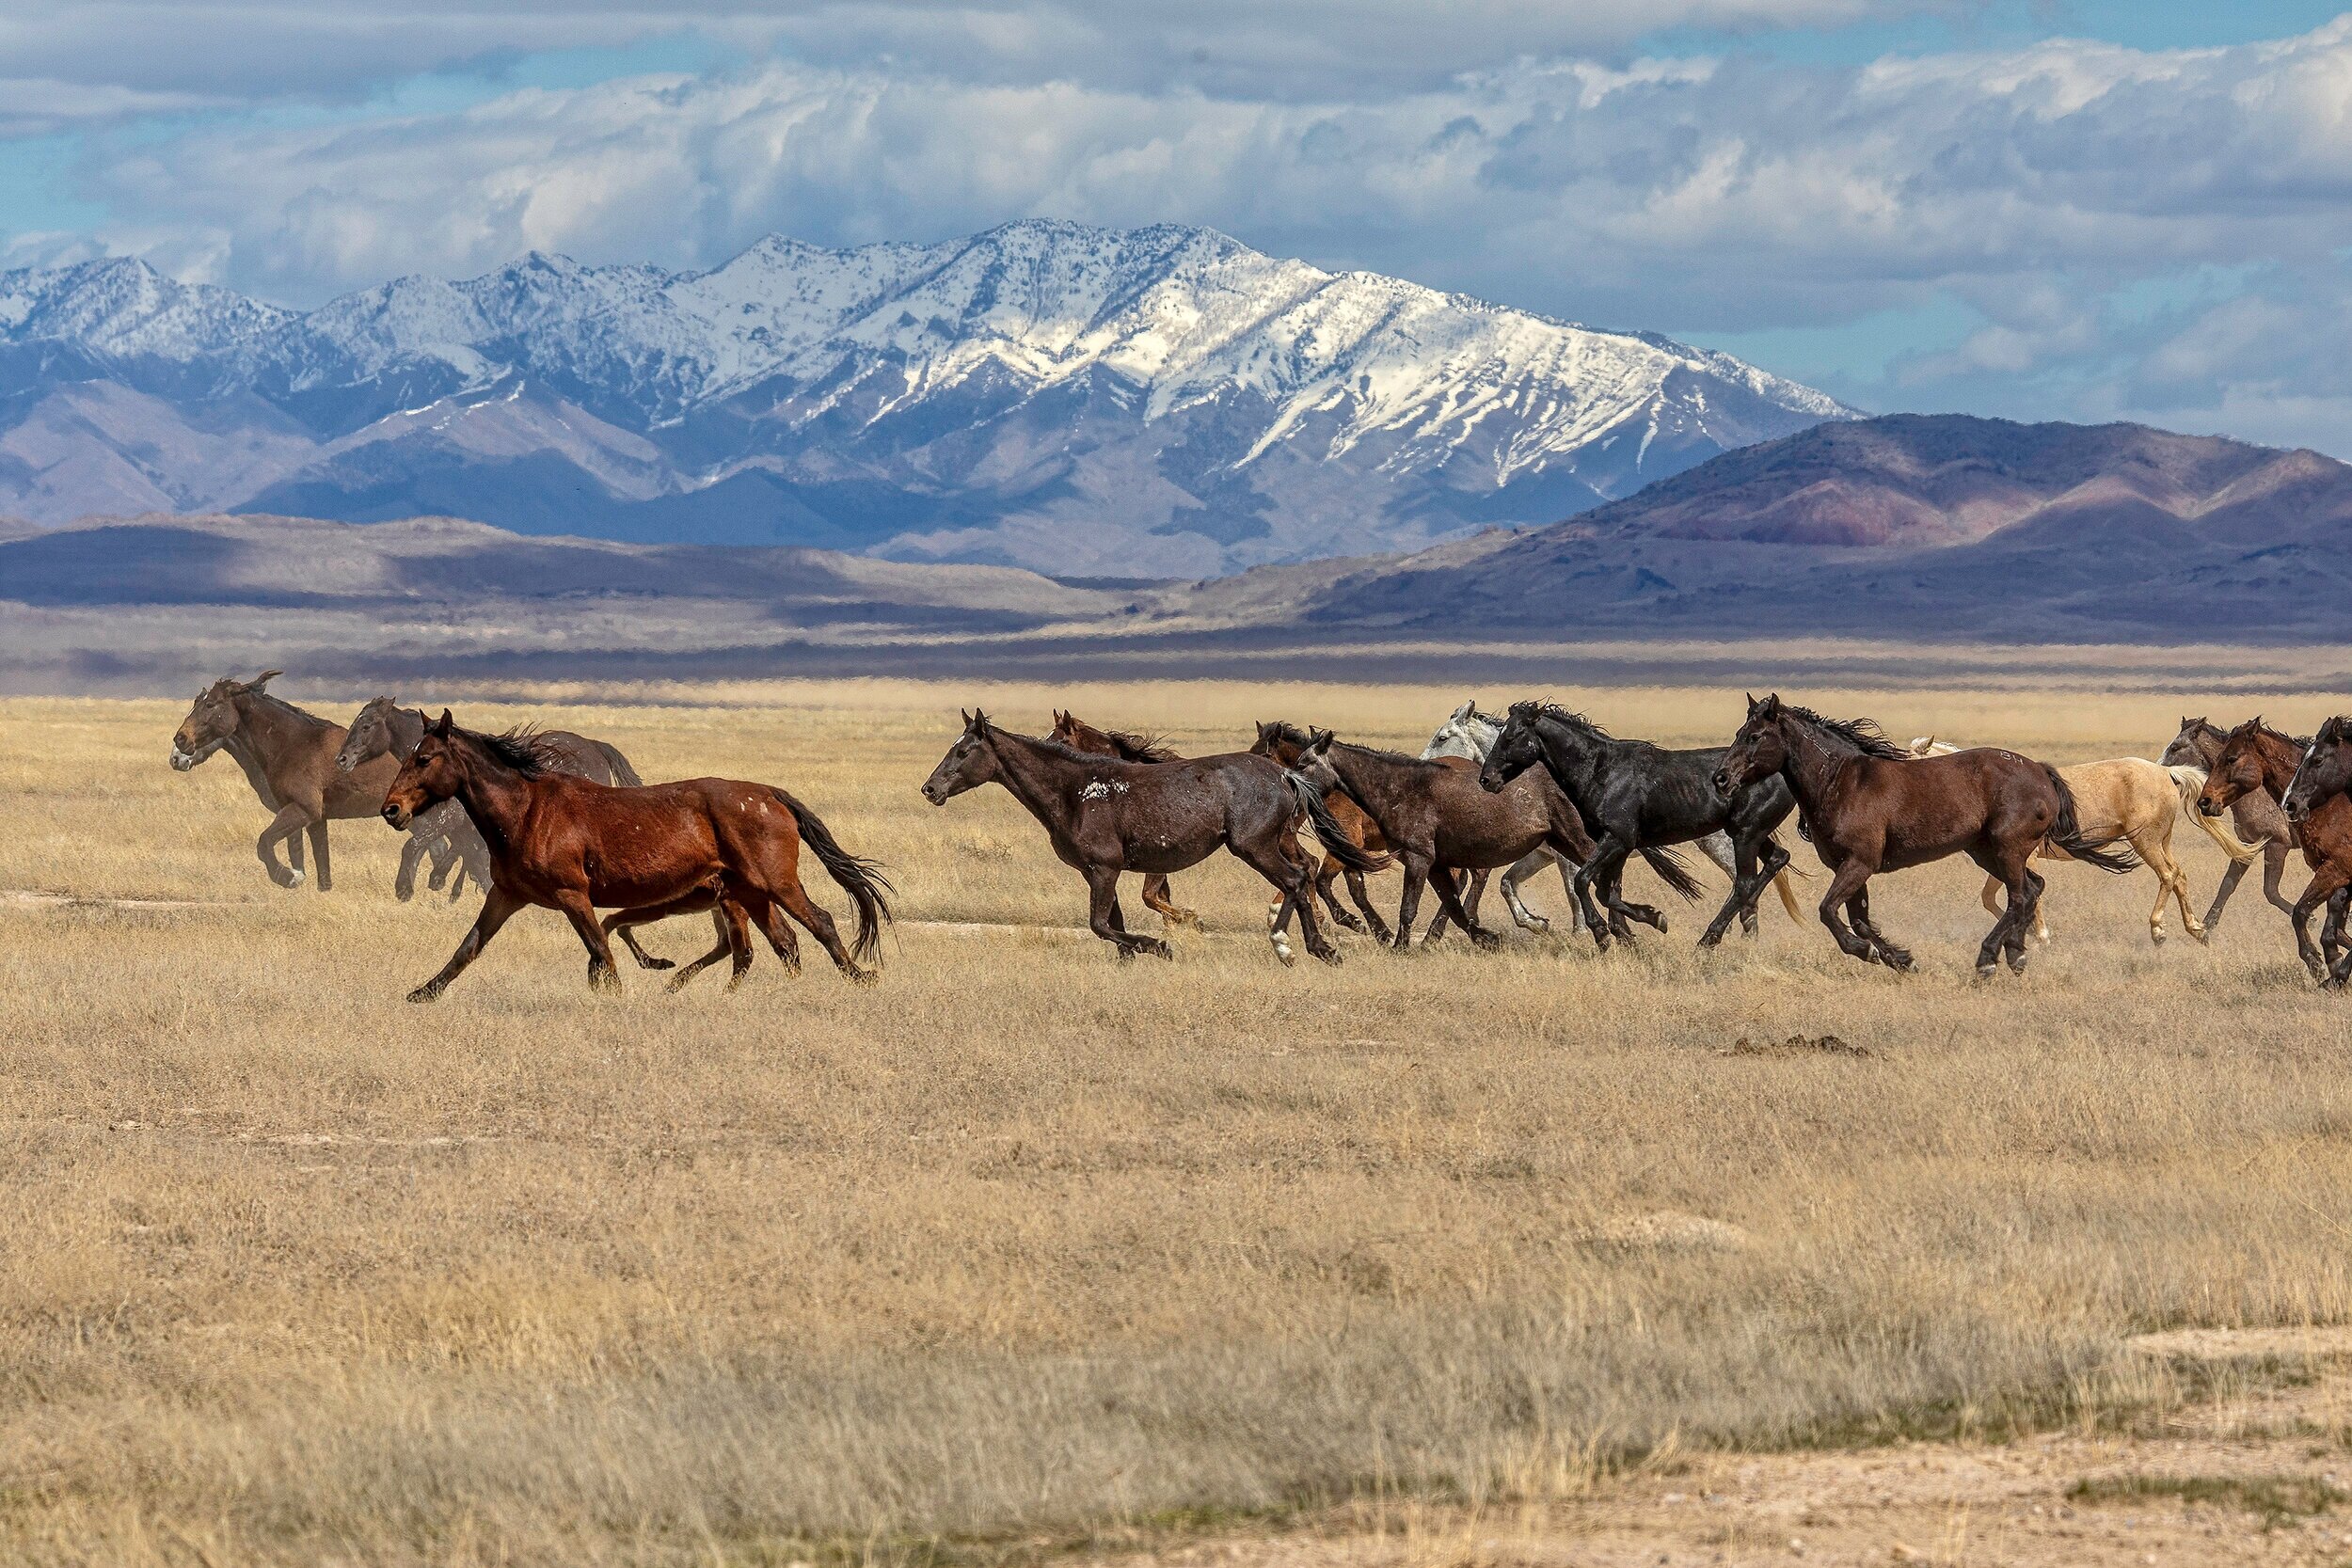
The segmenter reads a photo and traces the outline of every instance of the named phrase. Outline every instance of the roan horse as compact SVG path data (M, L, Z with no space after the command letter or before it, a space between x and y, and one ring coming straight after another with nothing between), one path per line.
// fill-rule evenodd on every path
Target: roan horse
M429 721L422 710L401 708L390 697L378 695L363 705L355 717L335 757L335 767L347 774L380 757L405 758L420 740ZM644 782L626 757L613 746L566 731L540 731L534 736L558 761L557 770L601 784L638 786ZM419 814L419 824L435 823L443 833L463 869L450 892L453 899L461 890L466 874L486 888L489 875L489 851L458 803L452 800ZM424 850L414 832L404 847L394 894L405 900L410 895L417 862ZM437 853L431 886L437 890L446 872L446 862Z
M1127 932L1117 896L1117 879L1123 871L1172 873L1199 863L1222 845L1263 877L1285 897L1269 935L1278 958L1293 962L1284 933L1295 911L1311 955L1332 964L1342 959L1318 928L1311 890L1312 859L1295 836L1299 820L1308 819L1332 853L1361 859L1332 821L1318 793L1266 758L1242 753L1160 763L1135 763L1078 752L1057 741L1003 731L978 711L964 714L964 728L921 787L934 806L985 783L1000 783L1044 828L1057 857L1082 873L1089 889L1089 928L1125 958L1139 953L1173 957L1166 942Z
M1121 731L1104 731L1083 721L1069 710L1056 710L1050 737L1079 752L1138 763L1156 763L1184 760L1156 737ZM1185 926L1199 929L1201 923L1196 911L1174 904L1167 875L1152 872L1143 877L1140 896L1145 905L1161 915L1165 930ZM1333 905L1333 913L1345 922L1348 918Z
M797 939L783 917L787 912L814 934L844 974L857 982L873 977L857 960L876 957L890 886L875 864L844 850L815 814L782 788L712 777L635 788L600 786L559 770L560 754L527 731L487 736L455 727L446 708L405 758L383 799L382 816L397 829L436 800L457 800L480 831L491 854L491 876L481 912L447 965L407 998L414 1003L436 1000L518 910L533 905L560 910L588 949L591 987L618 987L608 932L673 915L714 910L721 941L670 982L673 991L723 956L733 958L732 987L752 965L749 927L755 922L787 970L799 968ZM853 902L859 922L854 942L845 947L830 915L807 896L798 874L802 847L811 849ZM619 910L600 925L599 907Z
M170 762L175 770L188 772L218 751L226 751L240 766L263 806L275 815L256 842L256 852L275 884L294 889L305 879L301 838L307 830L316 865L316 887L323 893L332 888L326 822L376 816L397 763L382 758L357 771L339 771L335 760L347 732L263 690L267 683L282 672L267 671L247 683L222 676L201 692L174 736ZM421 823L402 854L404 871L413 870L415 857L439 847L447 822ZM282 840L288 847L288 863L280 863L275 848Z
M1595 854L1577 872L1572 887L1597 944L1605 951L1609 938L1592 896L1595 888L1613 916L1635 914L1622 899L1620 881L1629 856L1723 832L1730 835L1734 865L1730 894L1699 940L1701 947L1718 944L1736 915L1753 929L1756 902L1766 885L1778 882L1789 861L1772 834L1794 805L1788 791L1775 779L1763 780L1757 787L1727 791L1717 786L1723 749L1668 750L1646 741L1618 739L1582 715L1542 702L1515 703L1480 773L1483 787L1497 791L1533 768L1549 773L1597 837ZM1663 932L1664 919L1640 915ZM1624 934L1622 918L1612 923Z
M2257 852L2265 861L2264 892L2267 900L2282 912L2292 914L2293 902L2282 895L2281 883L2289 850L2295 847L2296 835L2278 801L2265 789L2254 788L2240 794L2228 808L2238 847L2219 838L2220 821L2201 812L2193 812L2233 862L2225 871L2202 921L2208 932L2217 929L2224 910ZM2182 717L2178 735L2164 750L2158 761L2166 767L2192 766L2209 773L2230 733L2202 717Z
M2352 801L2333 795L2315 800L2310 788L2304 796L2305 816L2290 819L2297 844L2314 875L2289 910L2299 957L2314 978L2328 980L2337 966L2344 944L2348 879L2352 878ZM2316 743L2289 736L2267 727L2258 716L2236 726L2225 737L2198 802L2201 813L2215 817L2249 795L2259 791L2282 803L2297 772ZM2309 916L2324 903L2329 909L2319 943L2315 947L2309 934Z
M1866 886L1871 876L1965 853L2008 890L2007 905L1979 949L1978 974L1988 977L2004 953L2012 970L2022 972L2027 959L2024 939L2044 883L2027 863L2045 838L2088 863L2121 874L2134 868L2133 857L2093 844L2078 830L2072 792L2053 768L2010 752L1987 748L1922 760L1910 759L1867 720L1837 722L1773 696L1754 699L1713 782L1724 794L1779 774L1795 799L1803 827L1833 878L1820 906L1820 917L1845 954L1904 973L1914 965L1911 954L1892 944L1870 921ZM1853 924L1851 930L1837 919L1841 908Z
M2206 769L2200 766L2157 764L2136 756L2059 767L2058 772L2075 797L2081 830L2095 841L2123 839L2160 883L2149 920L2152 939L2160 944L2168 939L2165 922L2168 901L2177 902L2185 929L2200 943L2208 941L2208 928L2190 909L2186 874L2171 852L2171 836L2177 816L2185 812L2238 865L2250 862L2258 851L2236 840L2220 819L2197 813L2194 803L2206 780ZM1914 758L1955 754L1962 749L1925 736L1914 739L1908 751ZM2000 913L2000 883L1989 876L1980 895L1988 912ZM2038 907L2032 935L2043 946L2052 939ZM2066 853L2045 844L2036 857L2050 860L2067 859Z
M2319 728L2281 797L2282 810L2297 829L2308 856L2315 849L2324 857L2325 866L2314 866L2313 887L2328 879L2338 886L2331 906L2331 924L2341 934L2344 890L2352 886L2352 718L2338 716L2328 719ZM2342 990L2352 978L2352 946L2339 956L2331 955L2325 985Z
M1297 755L1296 773L1318 791L1341 788L1378 824L1386 843L1405 865L1405 883L1393 943L1399 950L1408 945L1423 888L1434 888L1443 911L1480 947L1493 947L1501 938L1478 925L1458 897L1453 873L1514 864L1541 845L1581 865L1594 847L1573 805L1540 771L1526 784L1497 794L1481 789L1475 773L1450 761L1435 761L1336 741L1330 731L1314 730ZM1677 866L1661 874L1692 888Z

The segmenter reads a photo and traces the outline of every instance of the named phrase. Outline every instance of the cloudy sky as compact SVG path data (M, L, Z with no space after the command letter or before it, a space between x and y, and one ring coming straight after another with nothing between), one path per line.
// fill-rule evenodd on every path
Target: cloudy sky
M1871 408L1961 409L2023 418L2131 419L2352 454L2352 13L2287 0L85 0L0 15L0 263L24 265L136 251L166 269L301 306L405 271L464 276L536 247L591 260L710 265L771 230L828 244L949 237L1018 216L1212 224L1268 251L1388 272L1597 325L1648 328L1735 352Z

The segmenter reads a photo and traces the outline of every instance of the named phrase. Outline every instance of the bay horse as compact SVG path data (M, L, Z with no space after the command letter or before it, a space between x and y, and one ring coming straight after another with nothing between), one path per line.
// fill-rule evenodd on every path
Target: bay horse
M1765 886L1777 883L1789 860L1772 834L1795 805L1789 789L1770 776L1749 788L1720 788L1723 748L1671 751L1646 741L1618 739L1584 716L1545 702L1514 703L1479 775L1484 789L1498 790L1532 770L1549 774L1597 838L1594 855L1580 867L1572 884L1586 923L1602 950L1610 939L1594 900L1595 888L1613 914L1629 914L1619 885L1629 856L1721 832L1730 836L1734 864L1731 892L1699 940L1702 948L1719 944L1736 915L1752 928L1756 903Z
M305 880L302 843L306 832L316 862L316 886L322 894L332 889L326 822L376 816L398 763L384 757L348 773L336 768L336 756L347 735L343 728L297 707L263 689L281 672L272 670L244 683L224 675L201 691L174 735L169 761L175 770L187 773L220 751L237 762L262 805L274 814L254 847L274 884L295 889ZM404 866L414 867L413 856L434 851L443 841L453 814L419 824L404 852ZM276 852L281 842L288 850L283 863Z
M2339 886L2331 901L2331 923L2341 932L2345 888L2352 888L2352 717L2334 716L2322 722L2280 798L2283 812L2297 830L2308 855L2317 850L2325 859L2328 871ZM2339 957L2331 954L2326 986L2342 990L2352 978L2352 945ZM2321 871L2314 867L2314 886L2321 881Z
M2266 790L2256 788L2240 794L2230 805L2228 815L2235 833L2229 833L2219 818L2196 810L2193 797L2187 810L2232 858L2203 919L2208 933L2217 928L2223 911L2257 853L2265 862L2263 891L2266 899L2283 913L2292 914L2294 902L2282 895L2281 884L2289 852L2296 845L2295 832L2277 801ZM2202 717L2183 717L2175 738L2159 753L2161 766L2192 766L2209 774L2230 733Z
M1541 845L1581 865L1594 847L1575 808L1549 780L1538 774L1526 785L1497 793L1480 788L1478 775L1465 767L1338 741L1330 731L1311 730L1294 768L1318 793L1340 788L1377 823L1390 850L1404 863L1405 880L1393 946L1407 948L1423 888L1434 888L1444 913L1482 949L1499 945L1500 937L1480 926L1459 898L1454 874L1513 864ZM1675 868L1684 887L1694 886Z
M1503 721L1479 710L1474 698L1462 703L1434 733L1419 755L1424 760L1457 759L1472 768L1483 766ZM1502 872L1499 885L1514 921L1520 928L1545 935L1550 928L1550 921L1528 909L1519 894L1520 884L1548 866L1557 866L1567 899L1569 930L1582 927L1582 912L1573 895L1573 865L1544 846ZM1476 874L1465 905L1476 916L1486 871Z
M457 727L446 708L403 762L382 801L381 816L398 830L434 801L456 800L480 831L492 857L490 879L479 916L443 970L407 994L410 1002L435 1001L519 909L534 905L563 911L588 950L591 988L618 988L609 932L676 914L713 911L721 940L711 952L682 969L670 985L673 991L721 957L733 958L732 988L751 967L750 926L756 924L788 971L799 968L797 939L783 917L787 912L813 934L850 980L870 981L882 926L890 920L889 883L875 863L843 850L816 814L781 787L707 777L649 786L605 786L560 770L566 754L525 730L487 736ZM811 849L852 901L858 923L855 940L845 946L829 913L808 897L798 874L802 847ZM617 907L618 912L600 924L596 910Z
M934 806L987 783L1001 784L1044 828L1056 856L1082 873L1089 891L1089 927L1124 959L1139 953L1173 957L1167 942L1127 932L1117 896L1117 879L1123 871L1172 873L1196 865L1222 846L1273 884L1284 900L1269 933L1278 958L1292 962L1285 931L1295 911L1311 955L1330 964L1342 958L1318 929L1311 889L1312 861L1295 835L1300 819L1311 821L1332 853L1363 860L1334 825L1318 793L1266 758L1244 753L1141 764L1079 752L1057 741L1001 730L982 710L963 714L964 729L920 787Z
M335 756L335 767L348 773L382 756L404 757L416 746L429 721L422 710L400 707L390 697L379 695L364 705L354 718ZM467 876L486 888L489 873L489 851L458 803L452 800L418 815L419 824L434 823L446 836L446 853L436 851L430 887L439 891L453 858L459 868L450 891L453 899L460 895ZM599 784L636 786L644 782L624 754L612 745L567 731L550 730L533 733L559 760L558 770ZM404 849L394 892L405 902L411 895L417 863L426 849L414 831Z
M1754 700L1712 782L1724 795L1777 775L1786 783L1801 815L1799 821L1833 877L1819 915L1843 952L1865 962L1883 961L1899 974L1913 968L1912 955L1889 942L1870 921L1866 885L1871 877L1963 853L2003 882L2008 902L1979 949L1978 974L1990 977L2002 957L2021 974L2027 958L2024 939L2044 883L2028 864L2034 848L2046 839L2086 863L2118 874L2134 868L2133 856L2091 842L2079 829L2072 792L2054 768L2008 751L1987 748L1914 761L1867 720L1835 721L1774 695ZM1851 930L1837 919L1841 909L1852 923Z
M2296 842L2314 875L2289 909L2299 958L2315 979L2328 980L2337 965L2339 951L2344 948L2346 904L2352 897L2352 864L2339 859L2347 841L2352 841L2352 802L2331 796L2315 800L2305 791L2306 816L2289 819ZM2250 794L2262 792L2281 804L2302 763L2315 743L2272 730L2256 715L2227 733L2199 800L2200 811L2216 817ZM2309 916L2324 903L2328 909L2318 945L2309 935Z
M2132 756L2058 767L2058 772L2075 797L2081 828L2094 841L2125 840L2160 883L2149 919L2152 940L2160 944L2168 939L2165 919L2169 901L2177 903L2185 930L2200 943L2208 942L2208 929L2190 908L2186 873L2170 850L2175 821L2185 813L2236 861L2250 861L2257 851L2234 839L2218 817L2206 817L2194 807L2207 776L2204 768L2186 765L2167 766ZM1908 749L1914 758L1955 754L1962 749L1927 736L1915 738ZM1988 876L1980 899L1989 912L2001 912L1999 880ZM2032 935L2038 943L2046 947L2052 940L2041 908L2037 909ZM2035 850L2038 860L2062 860L2070 857L2047 843Z
M1099 730L1067 710L1056 710L1049 737L1080 752L1138 763L1156 763L1184 760L1179 753L1154 736L1129 732ZM1185 926L1198 929L1202 926L1197 911L1174 904L1168 876L1152 872L1143 877L1140 896L1146 906L1161 915L1165 930ZM1331 911L1344 923L1351 919L1334 904Z

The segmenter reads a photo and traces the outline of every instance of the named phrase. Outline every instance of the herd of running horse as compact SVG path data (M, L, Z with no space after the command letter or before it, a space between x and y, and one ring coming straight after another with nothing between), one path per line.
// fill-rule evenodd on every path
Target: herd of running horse
M2026 967L2028 935L2048 942L2034 859L2073 859L2116 874L2146 865L2159 882L2150 934L2162 942L2168 901L2202 942L2255 859L2265 861L2265 895L2291 917L2299 958L2321 984L2342 990L2352 977L2344 914L2352 884L2352 717L2329 718L2311 738L2289 736L2253 718L2228 729L2185 717L2159 763L2132 757L2058 768L2000 748L1958 749L1927 736L1899 748L1868 720L1832 720L1775 696L1754 699L1728 746L1677 750L1613 736L1581 713L1524 701L1498 718L1463 703L1419 756L1341 741L1327 730L1264 721L1248 750L1188 759L1149 736L1096 728L1063 711L1041 737L1008 731L976 710L921 788L935 806L981 784L998 783L1041 822L1055 853L1088 881L1090 928L1122 957L1171 954L1166 941L1128 930L1117 891L1122 873L1142 874L1142 899L1169 927L1200 922L1176 902L1168 879L1225 847L1273 886L1268 935L1284 963L1294 917L1311 956L1340 961L1317 916L1400 947L1410 944L1425 892L1439 905L1423 944L1456 925L1482 948L1501 940L1478 922L1479 900L1493 871L1518 925L1547 930L1518 894L1526 878L1557 866L1570 896L1569 919L1601 949L1666 916L1624 895L1623 869L1634 855L1685 900L1699 893L1677 850L1693 845L1730 877L1730 891L1699 940L1716 945L1736 919L1752 934L1766 886L1800 919L1790 857L1776 836L1792 815L1829 875L1818 915L1846 955L1906 972L1914 960L1872 922L1867 885L1872 876L1964 854L1988 875L1979 974ZM485 892L481 912L447 965L409 999L435 999L517 910L534 905L562 911L588 948L591 985L616 984L615 935L643 968L673 968L640 946L632 928L676 914L708 913L716 943L675 975L673 989L725 958L738 983L751 966L755 927L787 968L798 969L797 921L851 979L869 979L892 889L876 863L843 849L815 813L781 787L710 778L648 784L611 744L560 730L480 734L379 696L342 727L268 693L269 673L208 686L174 735L171 764L183 772L221 751L237 761L271 817L256 851L279 886L301 884L307 835L321 891L330 886L326 822L375 816L406 833L395 891L409 898L420 866L454 898L469 879ZM2185 813L2221 847L2231 864L2201 920L2169 846L2175 816ZM798 877L804 847L851 899L858 926L847 942ZM1405 881L1393 928L1375 910L1364 878L1395 864ZM2292 902L2280 890L2289 849L2299 848L2313 876Z

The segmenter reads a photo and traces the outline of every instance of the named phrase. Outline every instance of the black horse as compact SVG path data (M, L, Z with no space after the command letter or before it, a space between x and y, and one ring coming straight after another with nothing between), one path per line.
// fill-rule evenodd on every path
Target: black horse
M1595 940L1605 950L1610 934L1594 905L1594 888L1613 916L1618 935L1626 935L1625 915L1643 920L1664 931L1663 916L1623 901L1620 879L1628 856L1638 851L1685 843L1723 831L1732 841L1736 868L1731 893L1699 941L1702 947L1720 943L1735 915L1754 928L1756 899L1789 861L1772 835L1795 806L1788 785L1775 776L1727 794L1715 785L1726 748L1669 751L1646 741L1616 739L1582 715L1551 705L1530 701L1515 704L1482 769L1480 782L1486 790L1499 790L1539 762L1563 789L1596 837L1596 852L1577 871L1572 884Z
M1121 872L1169 874L1196 865L1222 846L1261 874L1284 896L1270 929L1277 957L1291 962L1285 932L1295 911L1311 955L1330 964L1342 961L1316 924L1312 887L1314 860L1296 840L1295 828L1304 818L1343 863L1369 864L1332 820L1319 792L1267 758L1242 753L1140 764L1084 752L1057 741L1002 731L982 711L964 714L965 729L921 788L934 805L988 782L999 783L1045 827L1056 856L1083 874L1090 890L1089 927L1126 958L1139 952L1172 957L1168 942L1127 932L1116 894Z

